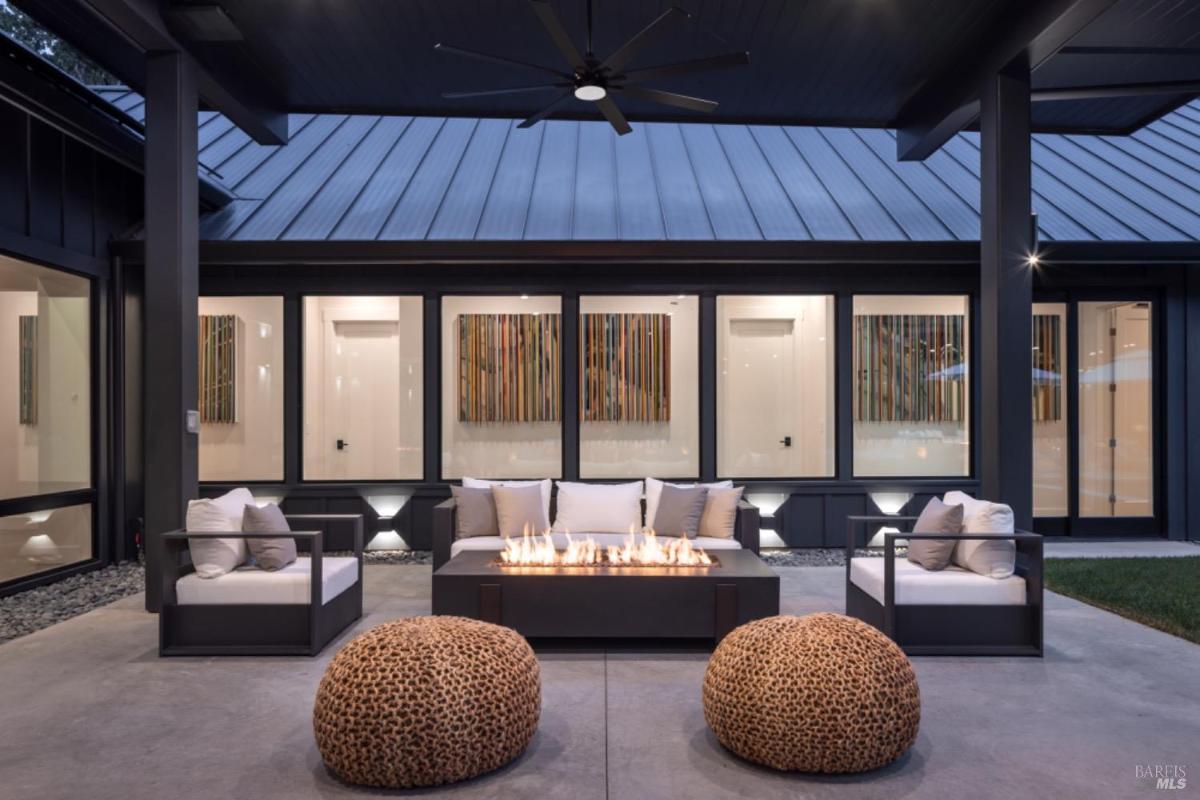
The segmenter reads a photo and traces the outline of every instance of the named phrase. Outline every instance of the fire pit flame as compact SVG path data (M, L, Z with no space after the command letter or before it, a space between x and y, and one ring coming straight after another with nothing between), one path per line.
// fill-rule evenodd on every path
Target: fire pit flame
M640 540L632 528L622 545L601 546L589 536L582 539L576 539L566 532L567 545L565 549L556 549L550 531L537 534L527 527L521 538L506 538L504 548L499 555L500 563L505 566L690 566L700 567L714 566L717 562L701 548L695 547L689 539L672 537L659 538L652 529L646 529Z

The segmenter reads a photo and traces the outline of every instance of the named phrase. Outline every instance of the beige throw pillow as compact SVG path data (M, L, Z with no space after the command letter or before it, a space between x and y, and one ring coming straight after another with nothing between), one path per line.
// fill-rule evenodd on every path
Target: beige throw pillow
M730 539L734 538L737 509L745 487L734 488L709 488L705 507L700 522L699 537Z
M456 521L455 537L459 539L486 536L500 536L496 508L492 488L476 488L452 486L450 488L457 505L455 517Z
M542 500L541 488L535 485L520 487L493 486L491 489L496 508L499 535L508 538L522 536L527 529L533 533L540 534L549 528Z
M294 537L280 537L278 538L251 538L246 540L247 546L255 561L256 566L264 570L275 571L297 560L297 549ZM284 515L276 504L269 503L260 508L254 504L245 506L242 528L244 532L267 533L290 531L290 527Z
M934 496L925 506L914 525L912 534L958 534L962 531L963 505L947 505ZM907 559L927 570L936 571L945 569L949 565L957 542L953 539L940 540L910 539L908 543Z

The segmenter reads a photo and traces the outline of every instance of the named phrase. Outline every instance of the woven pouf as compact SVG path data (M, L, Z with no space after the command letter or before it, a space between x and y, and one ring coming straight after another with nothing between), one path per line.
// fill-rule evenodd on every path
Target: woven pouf
M920 715L920 692L911 664L897 645L873 627L855 619L829 612L800 617L778 616L747 623L725 637L711 657L702 688L705 719L722 745L745 759L780 770L826 773L862 772L880 767L903 755L917 737Z
M406 788L438 785L466 779L501 767L520 755L534 734L540 714L540 673L537 658L526 640L512 629L459 617L435 616L399 620L381 625L351 640L331 661L318 687L313 716L316 742L326 767L346 782L379 787Z

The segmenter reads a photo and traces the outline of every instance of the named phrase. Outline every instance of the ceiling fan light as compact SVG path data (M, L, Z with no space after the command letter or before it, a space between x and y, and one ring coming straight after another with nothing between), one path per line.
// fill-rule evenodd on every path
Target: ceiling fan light
M578 86L574 89L574 95L578 100L594 102L604 99L607 95L607 91L603 86L595 84L586 83Z

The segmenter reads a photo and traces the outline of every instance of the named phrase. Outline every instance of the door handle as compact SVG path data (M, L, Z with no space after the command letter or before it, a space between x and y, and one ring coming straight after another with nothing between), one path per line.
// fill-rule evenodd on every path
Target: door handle
M783 438L780 442L784 447L792 447L792 437L789 435Z
M349 443L344 440L340 438L336 440L336 448L339 452L349 448Z

